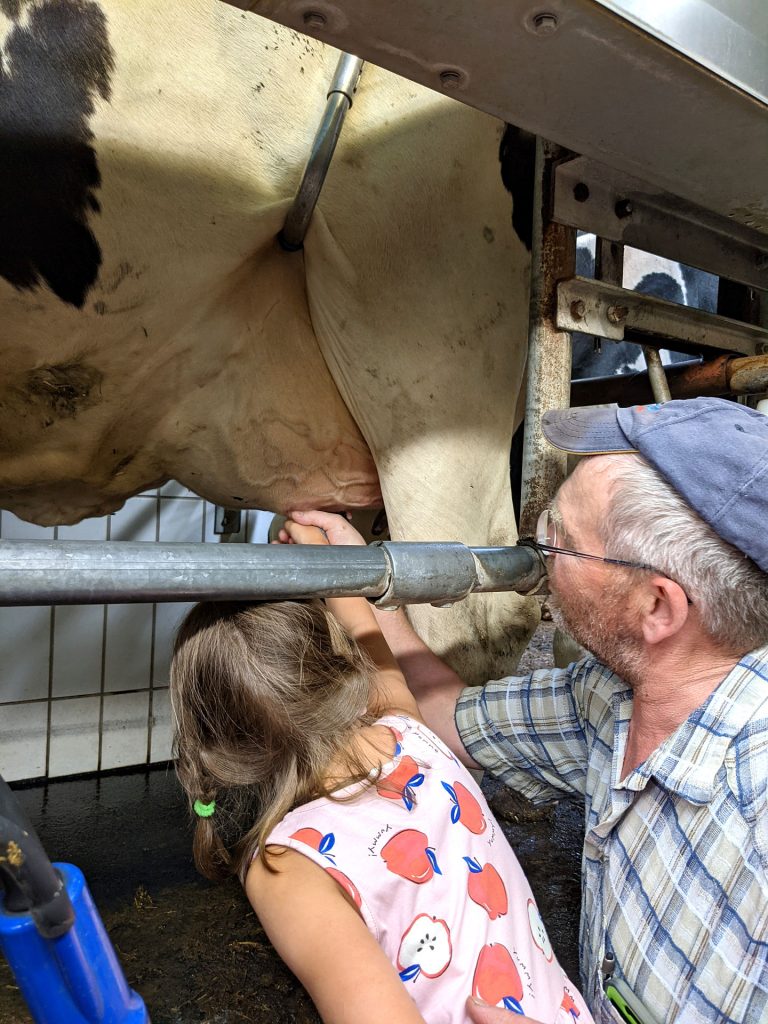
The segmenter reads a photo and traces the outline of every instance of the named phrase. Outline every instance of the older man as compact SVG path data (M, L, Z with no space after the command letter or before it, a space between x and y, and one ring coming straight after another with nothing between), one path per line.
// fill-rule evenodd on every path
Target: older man
M400 612L382 625L429 723L465 763L481 765L535 801L570 793L586 800L581 941L582 987L597 1021L768 1022L768 417L722 399L698 399L630 409L600 407L547 414L542 425L551 444L585 456L539 523L538 545L547 559L555 615L592 655L562 670L550 669L469 689L414 636ZM509 1020L507 1012L471 1007L471 1017L484 1024ZM616 1015L621 998L634 1010L635 1018Z

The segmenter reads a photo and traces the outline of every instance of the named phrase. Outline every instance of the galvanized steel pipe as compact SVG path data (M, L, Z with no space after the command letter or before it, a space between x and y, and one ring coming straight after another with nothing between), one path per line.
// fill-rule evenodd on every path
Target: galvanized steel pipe
M359 595L389 604L424 603L449 604L474 592L516 590L526 592L538 583L543 571L537 555L527 547L469 548L459 544L411 543L388 542L367 546L272 545L57 541L0 541L0 606L218 600L256 600Z
M662 404L671 400L670 388L661 359L660 353L656 349L643 345L642 349L646 362L648 377L656 403Z

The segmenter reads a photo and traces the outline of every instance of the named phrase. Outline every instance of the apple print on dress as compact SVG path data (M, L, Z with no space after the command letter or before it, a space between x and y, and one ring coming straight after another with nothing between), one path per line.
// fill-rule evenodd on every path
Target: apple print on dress
M499 943L486 944L481 950L477 962L473 979L472 995L493 1006L498 1006L501 1002L505 1008L518 1014L524 1013L521 1003L523 988L519 973L510 953L504 945Z
M335 844L335 837L333 833L322 834L319 830L309 827L304 827L291 834L290 838L306 844L320 853L333 864L335 859L329 852ZM328 873L350 896L358 909L362 908L362 899L358 889L349 877L334 866L324 868Z
M421 975L432 980L443 974L450 963L452 956L452 948L450 931L445 921L422 913L416 917L402 937L397 958L397 967L402 981L414 981Z
M528 899L528 911L529 923L534 944L539 948L548 962L552 962L553 958L553 950L544 925L536 905L532 899Z
M305 827L298 830L289 837L305 844L324 855L333 865L335 858L329 851L335 846L335 837L334 833L328 833L324 835L317 829L309 827Z
M410 755L404 755L395 769L386 776L380 777L376 784L377 794L386 799L398 800L402 799L406 809L410 811L414 805L413 796L413 789L423 784L424 776L419 770L417 763Z
M458 781L451 785L442 780L442 786L448 793L452 801L451 814L451 820L454 824L460 821L472 834L482 834L486 829L487 823L480 805L474 796Z
M403 733L391 725L387 727L393 735L395 739L396 745L394 753L395 758L401 755L402 747Z
M580 1015L580 1011L573 999L567 991L565 991L563 997L560 1008L565 1010L566 1012L570 1012L574 1020L575 1021Z
M442 874L434 851L429 845L428 837L420 831L408 829L395 834L381 849L380 854L389 871L416 884L424 884L433 878L434 874Z
M482 865L473 858L466 856L464 858L469 870L468 885L468 894L471 900L486 910L490 919L494 920L508 912L508 898L504 884L496 869L490 864Z
M362 899L359 891L356 886L349 877L334 867L329 866L324 869L352 899L358 909L362 909Z

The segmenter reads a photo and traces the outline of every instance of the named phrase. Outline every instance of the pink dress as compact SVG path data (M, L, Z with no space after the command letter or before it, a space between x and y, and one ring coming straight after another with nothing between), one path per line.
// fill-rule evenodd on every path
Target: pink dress
M395 757L383 767L379 784L364 789L360 785L339 791L339 796L363 789L353 801L342 803L323 797L291 811L270 835L268 843L296 849L326 870L353 899L362 917L393 964L428 1024L468 1024L464 1001L470 995L549 1024L592 1024L591 1016L581 996L557 962L524 873L473 778L435 734L412 718L388 715L377 722L390 728L398 741Z

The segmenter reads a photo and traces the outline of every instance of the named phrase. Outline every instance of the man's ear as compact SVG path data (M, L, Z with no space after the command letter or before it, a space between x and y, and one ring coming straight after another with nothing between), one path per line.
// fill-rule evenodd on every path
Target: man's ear
M652 577L648 582L646 591L643 593L641 611L641 624L644 640L649 644L655 645L677 634L685 625L689 617L690 603L682 587L674 581L660 575Z

